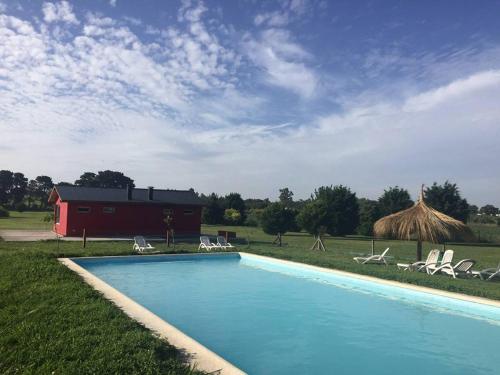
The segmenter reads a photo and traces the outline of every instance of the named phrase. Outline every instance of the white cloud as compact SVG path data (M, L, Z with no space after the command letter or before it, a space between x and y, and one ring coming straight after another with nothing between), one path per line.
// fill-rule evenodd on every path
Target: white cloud
M109 0L109 2L110 6L115 7L116 7L117 4L117 0Z
M42 8L44 16L44 20L48 23L55 22L61 22L73 24L79 24L79 22L74 14L72 9L72 5L65 1L55 2L57 3L48 2L44 2Z
M410 111L419 111L431 108L450 100L455 100L462 96L471 94L477 91L490 87L494 87L500 85L500 70L493 70L491 71L481 72L464 79L460 79L442 87L422 93L406 101L405 110Z
M4 3L0 1L0 13L5 13L7 10L7 5Z
M306 62L311 59L311 55L298 44L292 41L288 32L280 29L270 29L263 32L258 40L250 38L245 42L244 47L250 59L264 71L264 78L269 84L288 89L305 98L309 98L313 96L317 87L318 79L314 71L310 68L306 66Z

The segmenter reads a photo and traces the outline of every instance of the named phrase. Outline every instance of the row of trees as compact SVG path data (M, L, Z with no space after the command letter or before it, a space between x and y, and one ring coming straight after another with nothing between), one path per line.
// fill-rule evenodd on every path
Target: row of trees
M44 209L48 208L48 197L54 185L54 183L51 177L43 175L38 176L34 179L30 180L21 172L14 172L7 170L0 170L0 206L21 211L27 209ZM63 181L58 183L58 185L71 185L91 187L118 188L124 188L128 185L134 186L134 181L122 173L117 171L106 170L100 171L96 174L92 172L84 172L73 184Z
M224 197L218 197L215 193L205 197L207 204L203 213L203 222L210 224L237 224L260 225L265 232L271 234L285 233L289 231L304 230L315 235L323 233L334 235L346 235L351 234L372 235L373 224L379 218L410 207L414 204L407 190L397 186L388 188L376 201L358 197L347 187L339 185L336 186L324 186L317 189L308 200L294 201L292 192L287 188L281 189L278 202L271 203L267 200L256 202L257 200L243 201L237 192ZM435 183L424 191L425 199L428 205L459 220L466 222L471 214L471 207L461 195L457 185L447 181L441 185ZM236 210L241 214L238 222L231 222L225 214L229 210ZM232 206L228 197L238 195L239 207ZM251 204L253 208L245 208Z

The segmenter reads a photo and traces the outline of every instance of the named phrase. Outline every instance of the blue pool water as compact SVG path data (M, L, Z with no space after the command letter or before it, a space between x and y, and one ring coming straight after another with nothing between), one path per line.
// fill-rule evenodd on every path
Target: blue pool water
M249 374L349 374L353 373L390 374L499 374L500 309L496 308L364 281L344 276L242 255L235 254L219 256L180 256L126 257L72 260Z

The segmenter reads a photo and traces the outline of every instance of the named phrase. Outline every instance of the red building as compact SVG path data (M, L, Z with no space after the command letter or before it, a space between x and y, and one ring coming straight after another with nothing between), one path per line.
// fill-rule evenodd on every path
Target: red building
M54 186L48 201L54 205L54 225L53 230L58 234L64 236L82 236L84 228L86 234L91 236L144 235L166 235L167 225L164 220L168 216L172 217L171 226L177 235L200 235L202 202L193 191L171 190L156 190L151 187L147 189L128 188L124 189L106 188L95 188L72 186Z

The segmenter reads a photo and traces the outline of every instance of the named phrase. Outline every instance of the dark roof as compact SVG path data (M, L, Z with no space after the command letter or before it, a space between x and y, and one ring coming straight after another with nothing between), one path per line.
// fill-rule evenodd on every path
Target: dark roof
M192 205L203 205L201 200L192 190L167 190L153 189L153 200L148 200L148 189L132 188L132 200L127 200L127 189L111 188L99 188L72 186L55 186L49 198L49 202L55 202L57 193L62 201L120 202L143 203L152 203L160 204L164 203Z

